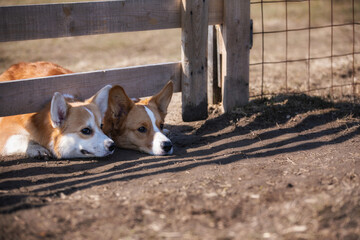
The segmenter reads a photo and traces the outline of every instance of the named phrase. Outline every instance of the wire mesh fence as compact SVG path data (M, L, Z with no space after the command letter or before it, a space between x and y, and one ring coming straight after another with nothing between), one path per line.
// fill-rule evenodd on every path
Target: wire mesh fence
M304 93L326 97L337 100L346 100L359 101L360 84L359 80L360 64L360 0L251 0L251 16L254 21L254 45L250 57L250 96L254 98L283 93Z

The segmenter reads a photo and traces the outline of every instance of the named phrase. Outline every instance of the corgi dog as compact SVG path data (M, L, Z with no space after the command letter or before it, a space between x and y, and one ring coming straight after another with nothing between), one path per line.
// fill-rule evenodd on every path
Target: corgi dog
M63 95L57 92L53 95L51 101L40 112L4 117L0 118L0 155L4 156L13 155L21 155L32 157L78 158L89 157L102 157L113 153L115 148L114 142L102 132L101 128L102 120L107 109L108 103L108 96L111 86L107 85L90 98L84 101L77 101L72 97L68 95ZM40 77L69 73L72 72L54 64L43 62L36 63L21 63L13 66L0 76L1 81Z
M160 92L153 96L139 101L134 101L128 97L123 88L117 85L112 87L109 92L109 96L108 109L105 114L103 125L103 132L112 138L118 147L136 150L153 155L169 155L173 153L173 145L169 138L165 136L166 130L164 127L164 120L167 113L167 109L173 94L173 82L169 81Z
M16 64L13 65L2 74L0 76L0 81L6 81L24 79L43 77L51 76L55 75L68 74L73 73L73 72L58 65L53 63L49 62L40 61L40 62L27 63L23 62Z

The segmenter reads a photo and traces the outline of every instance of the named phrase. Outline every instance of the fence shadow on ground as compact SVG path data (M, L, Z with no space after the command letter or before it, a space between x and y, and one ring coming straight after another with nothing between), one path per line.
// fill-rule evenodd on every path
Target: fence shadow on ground
M289 153L313 149L328 145L344 142L360 134L360 106L352 103L332 103L319 98L302 95L287 96L280 95L270 99L254 100L244 107L231 114L217 116L206 121L198 129L189 125L175 126L169 126L176 149L176 154L172 156L155 157L127 150L117 150L114 155L104 159L92 160L48 160L48 167L42 159L12 159L0 162L1 169L0 178L0 213L7 213L27 208L41 207L48 203L43 199L51 197L59 197L62 193L67 194L116 181L128 181L148 176L166 173L186 171L196 167L213 164L227 164L240 161L244 159L255 159L263 157L270 157L285 153ZM219 152L235 146L243 149L224 155ZM291 138L277 138L290 133L298 133ZM260 145L255 143L266 140L274 140L269 143ZM321 127L333 122L338 122L333 126ZM221 140L221 144L211 145ZM29 198L35 198L35 201L28 201ZM231 140L234 136L236 140Z

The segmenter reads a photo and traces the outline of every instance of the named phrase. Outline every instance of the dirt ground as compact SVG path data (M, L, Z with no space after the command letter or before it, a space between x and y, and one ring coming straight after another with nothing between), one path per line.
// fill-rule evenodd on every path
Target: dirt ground
M102 159L50 160L9 158L0 160L0 239L245 239L360 239L360 106L346 103L333 104L316 98L303 95L293 96L278 96L272 99L257 100L229 115L220 115L218 106L211 106L209 120L189 123L181 122L181 95L174 94L167 120L167 128L171 130L170 137L175 145L174 155L157 157L118 148L112 156Z

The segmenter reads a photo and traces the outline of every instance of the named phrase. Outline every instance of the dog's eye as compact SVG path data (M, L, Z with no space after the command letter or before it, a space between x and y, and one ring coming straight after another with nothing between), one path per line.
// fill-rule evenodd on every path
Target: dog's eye
M163 130L164 126L164 124L160 124L160 129Z
M104 128L103 127L103 124L100 124L100 129Z
M138 128L137 130L142 133L144 133L148 130L146 128L142 126L143 127Z
M90 135L92 133L92 129L88 128L83 128L81 131L82 134L86 135Z

